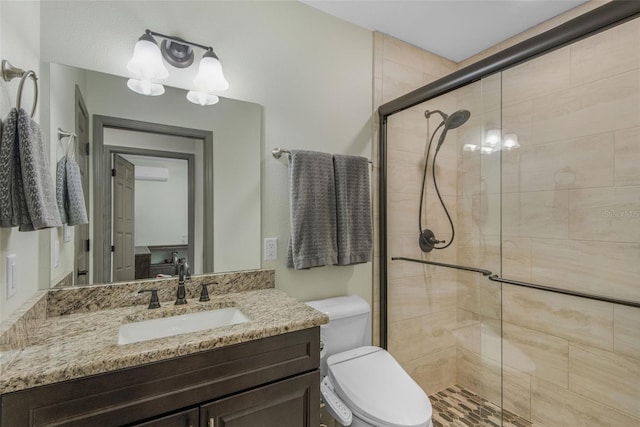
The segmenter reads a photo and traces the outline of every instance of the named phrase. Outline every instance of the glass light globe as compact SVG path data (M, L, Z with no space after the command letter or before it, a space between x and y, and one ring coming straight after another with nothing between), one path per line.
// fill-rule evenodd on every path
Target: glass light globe
M496 151L495 149L490 147L484 146L481 149L481 153L484 154L491 154L495 151Z
M136 76L144 80L150 80L163 79L169 76L168 71L164 65L159 47L151 35L144 33L138 40L134 48L134 52L132 57L127 64L127 69Z
M501 131L498 129L489 129L486 134L485 141L484 145L491 147L495 147L499 145L501 140Z
M198 91L189 91L186 96L189 101L195 104L201 105L202 106L215 104L219 102L219 97L215 95L210 94Z
M199 64L199 70L193 82L195 86L199 91L208 93L222 91L228 89L229 85L223 74L221 65L217 57L213 51L208 50L203 56Z
M164 94L165 90L163 85L151 82L150 80L129 79L127 82L127 86L133 91L139 94L150 96L158 96Z
M502 146L505 149L509 150L520 147L520 146L517 135L515 134L506 134L503 141Z

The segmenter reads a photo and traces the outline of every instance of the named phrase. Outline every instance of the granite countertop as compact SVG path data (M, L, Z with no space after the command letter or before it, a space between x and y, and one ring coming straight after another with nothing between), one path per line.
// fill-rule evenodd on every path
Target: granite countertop
M22 348L0 351L0 393L6 393L162 360L317 326L328 322L328 317L277 289L262 289L212 296L210 302L202 303L190 298L186 306L177 306L164 302L161 309L150 310L141 305L100 310L59 316L49 317L29 334L29 341ZM147 318L161 317L229 306L236 306L252 320L245 323L124 345L118 345L118 332L120 324Z

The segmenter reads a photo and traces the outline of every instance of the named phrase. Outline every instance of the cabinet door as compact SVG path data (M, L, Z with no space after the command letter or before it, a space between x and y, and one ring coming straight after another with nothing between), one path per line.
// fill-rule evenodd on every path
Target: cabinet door
M313 372L239 394L201 406L200 415L201 426L212 427L313 427L319 426L319 371Z
M135 427L197 427L199 422L199 410L197 407L192 409L183 411L170 415L151 420L140 424L135 424Z

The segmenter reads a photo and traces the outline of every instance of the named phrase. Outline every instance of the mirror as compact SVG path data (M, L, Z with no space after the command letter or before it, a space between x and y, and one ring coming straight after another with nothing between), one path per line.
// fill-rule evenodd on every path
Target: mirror
M129 90L123 77L51 63L44 65L43 73L48 74L48 82L44 81L43 111L49 120L52 171L64 151L66 141L57 139L57 128L78 133L76 157L87 183L85 195L90 223L86 226L65 227L51 230L51 286L128 280L129 276L170 274L176 257L186 259L193 274L243 270L260 268L260 168L262 107L257 104L220 97L219 104L203 107L187 102L184 90L167 87L164 95L156 97L141 96ZM114 233L117 227L115 211L120 205L111 202L115 191L110 171L116 157L140 161L132 182L137 192L146 197L146 201L136 200L131 207L135 227L132 235ZM122 247L128 259L145 260L150 267L124 266L131 270L123 275L114 271ZM174 170L178 161L186 162L187 187L180 178L185 191L171 192L165 187L179 178ZM176 216L186 221L178 224Z

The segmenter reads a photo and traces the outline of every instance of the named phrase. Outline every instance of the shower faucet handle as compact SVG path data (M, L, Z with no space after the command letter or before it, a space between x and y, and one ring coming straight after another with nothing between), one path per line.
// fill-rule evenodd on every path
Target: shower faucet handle
M429 229L425 229L420 233L419 240L419 246L423 252L429 252L434 249L441 249L435 247L436 244L445 243L447 242L443 240L441 241L436 239L435 234Z

